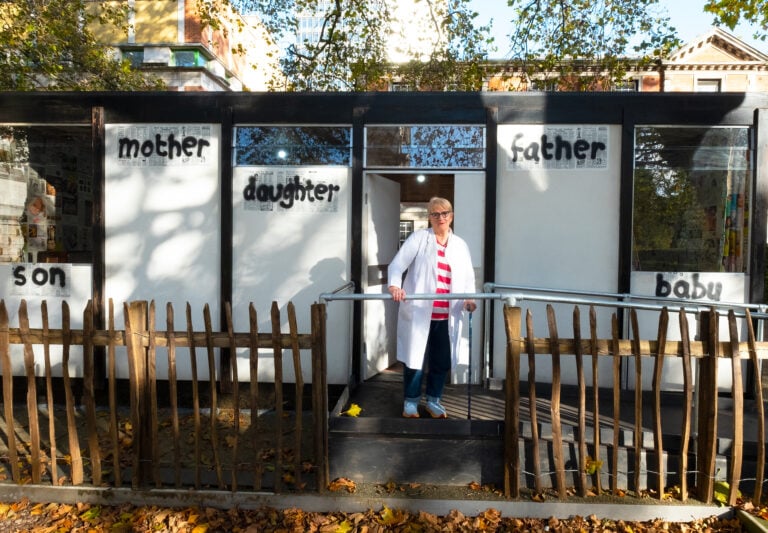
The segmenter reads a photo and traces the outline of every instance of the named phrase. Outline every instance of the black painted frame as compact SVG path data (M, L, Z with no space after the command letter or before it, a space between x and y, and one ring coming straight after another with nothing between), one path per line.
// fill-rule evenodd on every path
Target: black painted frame
M0 124L91 124L94 134L95 179L94 232L94 275L92 292L96 300L97 324L104 324L104 213L103 190L104 124L119 122L204 122L221 124L221 301L231 301L232 293L232 142L232 127L240 123L280 124L348 124L353 128L351 280L360 293L362 273L362 228L363 128L370 124L483 124L487 125L484 278L485 282L495 282L496 211L498 206L496 126L500 124L554 124L601 123L621 125L620 232L617 292L629 292L631 269L632 182L634 130L637 125L751 125L755 134L755 172L750 249L750 302L763 302L768 198L768 94L764 93L351 93L189 93L168 92L135 93L24 93L0 92ZM351 386L360 379L362 303L357 302L353 309L353 344Z

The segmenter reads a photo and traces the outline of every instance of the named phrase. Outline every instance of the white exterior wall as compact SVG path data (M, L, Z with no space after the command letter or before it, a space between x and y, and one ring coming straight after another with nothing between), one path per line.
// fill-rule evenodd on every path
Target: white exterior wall
M107 307L110 297L115 305L116 328L124 328L122 303L139 300L156 301L156 328L165 329L167 302L173 303L176 330L186 330L186 304L190 303L195 331L204 331L203 307L209 304L213 329L219 328L220 258L220 190L219 141L221 133L219 124L107 124L106 129L105 156L105 254L106 270L105 293ZM180 349L176 356L178 379L191 379L189 355ZM120 153L120 139L137 139L142 147L137 158ZM157 379L167 379L167 352L163 349L157 349ZM199 379L208 379L207 352L200 348L196 353ZM168 144L172 135L176 143L187 139L187 154L170 157ZM128 368L123 349L118 351L118 378L128 378Z
M83 313L91 296L92 265L47 263L43 264L26 263L0 264L0 278L5 285L0 292L0 299L4 300L11 327L19 327L19 307L22 300L26 301L30 328L42 328L42 302L46 301L49 329L62 329L62 304L65 300L69 307L70 329L83 329ZM71 346L68 368L70 377L83 377L82 346ZM26 375L24 363L24 347L20 345L10 345L12 374L18 376ZM50 361L53 377L63 377L63 347L59 345L50 345ZM45 360L42 348L35 345L35 376L45 376ZM64 287L58 282L54 285L45 281L50 279L47 273L53 269L59 269L65 273Z
M498 132L498 201L496 227L496 283L502 284L608 292L615 292L618 276L620 166L620 125L500 125ZM547 135L547 142L553 141L556 135L575 141L580 135L589 142L603 142L605 150L598 150L595 159L591 159L589 150L585 159L556 160L553 149L546 149L553 158L546 161L541 150L542 135ZM493 378L503 378L505 374L506 339L501 302L496 304L493 345ZM546 305L521 301L524 315L529 307L533 312L536 337L548 336ZM559 335L572 338L572 305L555 305ZM573 357L563 356L562 379L564 384L575 384L577 379ZM598 310L598 334L602 337L610 336L610 312ZM550 359L538 358L536 370L539 382L551 378ZM589 335L589 309L581 309L582 335ZM599 373L609 377L610 361L606 359ZM527 357L521 360L521 375L527 375ZM513 145L528 151L515 151ZM592 365L588 357L584 365ZM518 162L512 162L516 153Z
M311 324L310 307L322 293L330 292L349 281L351 199L350 195L351 169L344 167L238 167L234 169L233 200L233 317L237 331L248 331L248 305L253 301L257 314L259 332L272 332L270 307L275 300L280 308L282 332L288 332L287 303L294 302L299 333L309 333ZM336 303L327 310L327 352L328 384L347 384L350 367L351 306ZM292 204L245 199L244 190L252 177L256 186L275 187L297 178L303 186L310 180L314 185L323 184L334 191L322 193L322 200L294 200ZM259 380L274 380L271 348L259 362ZM287 383L295 380L291 354L284 352L283 378ZM241 379L247 379L249 370L246 350L238 351L238 368ZM306 383L311 382L311 360L309 350L302 351L303 378ZM258 198L269 189L253 192Z

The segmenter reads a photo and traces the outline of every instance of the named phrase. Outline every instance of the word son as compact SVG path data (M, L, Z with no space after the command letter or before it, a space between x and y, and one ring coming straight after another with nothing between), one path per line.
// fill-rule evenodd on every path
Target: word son
M523 133L517 133L512 141L511 152L511 162L517 163L519 153L524 160L538 162L542 159L547 160L570 160L574 158L581 160L588 158L594 160L598 157L598 153L607 149L605 143L597 141L590 142L584 139L577 139L572 143L557 134L552 143L546 134L542 135L540 143L533 141L524 146L518 145L518 141L523 137Z
M23 265L17 265L12 269L12 273L15 285L21 287L26 286L29 280L36 286L40 287L49 284L55 286L57 282L62 289L66 286L66 274L65 270L59 267L53 267L47 268L37 267L32 269L28 280L27 273L27 268Z
M302 184L299 176L295 176L286 183L270 184L262 183L257 185L257 175L249 176L248 183L243 191L243 196L246 201L271 202L279 202L278 205L286 209L293 207L295 201L319 202L323 201L332 202L334 193L340 191L340 186L338 185L320 183L314 184L308 179Z

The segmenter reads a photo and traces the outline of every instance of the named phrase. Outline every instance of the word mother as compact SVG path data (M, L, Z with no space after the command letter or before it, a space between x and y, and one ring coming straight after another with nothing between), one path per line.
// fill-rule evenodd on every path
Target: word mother
M148 157L155 155L162 157L167 157L169 160L175 157L202 157L204 149L211 146L210 141L192 136L185 136L178 141L172 132L165 140L161 134L156 134L154 140L147 139L142 141L125 137L119 139L119 145L118 158L123 159L138 158L139 156Z

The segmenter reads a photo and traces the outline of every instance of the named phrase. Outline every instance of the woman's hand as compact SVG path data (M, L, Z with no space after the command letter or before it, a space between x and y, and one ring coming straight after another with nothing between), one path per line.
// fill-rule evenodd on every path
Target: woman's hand
M398 287L394 286L389 286L388 290L392 297L395 302L400 302L405 300L406 295L404 290Z
M476 310L477 306L474 300L469 300L469 299L464 301L464 309L470 312L470 313Z

